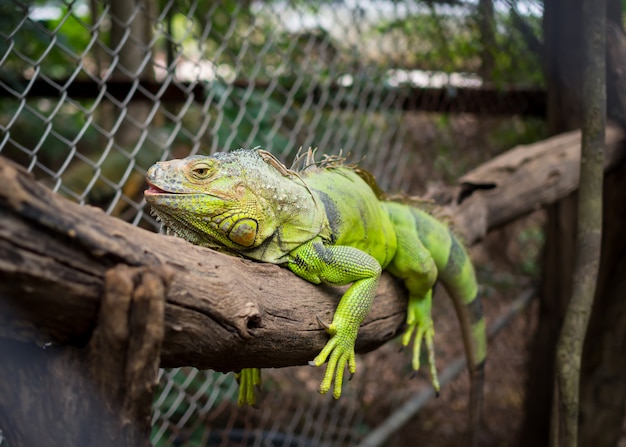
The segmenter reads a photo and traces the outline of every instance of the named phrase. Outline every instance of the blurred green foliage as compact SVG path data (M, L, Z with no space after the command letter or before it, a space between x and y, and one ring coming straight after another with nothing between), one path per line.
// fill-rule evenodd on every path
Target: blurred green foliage
M290 8L302 18L321 17L337 5L330 1L268 2L260 6L249 0L226 0L217 2L156 0L152 18L159 17L163 20L152 23L151 54L173 72L184 61L208 61L215 70L214 79L204 79L205 97L190 105L162 103L139 149L116 142L112 150L110 130L121 109L114 109L108 101L80 101L63 96L65 85L58 85L59 98L27 99L30 77L58 80L104 76L109 57L105 50L111 36L107 3L96 3L98 11L90 11L86 1L35 0L28 3L0 1L0 80L16 98L0 103L0 128L9 132L0 152L42 171L52 183L76 199L109 207L108 199L119 192L120 182L130 181L129 171L140 173L160 158L244 147L264 146L288 160L304 141L317 145L332 141L331 151L355 146L402 123L402 115L390 110L370 110L364 99L374 92L381 103L399 92L387 83L388 69L476 72L481 64L481 31L476 20L476 5L471 2L412 2L403 15L370 17L364 8L351 12L360 15L343 36L330 26L309 25L294 31L276 11ZM493 81L501 87L520 83L538 85L542 83L540 64L505 8L496 8ZM432 158L436 174L450 181L483 157L456 157L461 137L455 136L454 118L441 114L434 120L441 138L435 142ZM515 119L495 126L486 138L487 145L501 149L539 137L543 127L534 120ZM527 14L524 21L539 36L540 18ZM124 193L139 194L141 187L133 186ZM400 10L404 2L387 2ZM319 106L320 94L327 104ZM484 155L493 156L491 148Z
M24 3L4 0L0 4L0 37L0 54L7 57L2 61L2 79L16 79L23 75L31 77L35 70L51 78L62 78L72 75L83 62L83 58L88 60L93 37L88 23L87 8L77 8L72 4L56 1L42 1ZM32 10L38 7L42 11L48 11L49 17L41 20L31 19Z
M540 256L545 240L545 234L543 225L536 224L534 225L530 225L521 230L517 237L520 247L523 247L522 252L521 260L519 264L519 268L522 274L533 278L538 279L541 273Z
M459 9L447 9L437 8L431 3L425 2L428 6L428 13L418 14L391 21L381 21L376 28L378 33L397 32L401 36L419 36L419 40L411 47L411 51L403 54L401 60L404 67L434 71L475 73L480 71L482 46L481 39L482 30L477 24L476 3L460 3ZM502 87L519 84L538 86L543 85L540 55L531 50L525 37L515 25L512 11L496 8L493 19L496 40L494 48L488 49L495 59L495 65L490 77L495 84ZM541 16L525 15L522 19L527 27L539 39L541 35Z

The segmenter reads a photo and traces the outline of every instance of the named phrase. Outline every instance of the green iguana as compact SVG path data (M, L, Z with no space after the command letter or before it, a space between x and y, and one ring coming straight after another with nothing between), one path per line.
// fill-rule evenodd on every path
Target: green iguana
M464 248L447 226L425 212L402 203L386 200L380 194L371 176L353 167L343 166L333 158L326 164L311 164L297 173L288 169L265 150L238 150L209 156L197 156L157 163L147 171L148 190L144 194L154 213L171 232L195 244L216 248L257 260L282 265L307 281L340 285L352 284L341 298L331 323L324 326L331 338L310 364L319 366L328 361L320 392L328 393L334 380L333 397L340 398L345 365L353 375L356 369L354 346L358 331L371 306L382 269L404 281L409 293L407 328L402 340L405 346L414 340L412 367L419 369L421 343L425 340L433 387L439 391L433 343L434 329L431 316L432 290L437 279L442 282L453 299L462 330L472 383L471 406L478 418L482 393L483 369L486 352L485 325L473 267ZM250 367L240 373L240 404L254 402L254 386L260 382L260 371Z

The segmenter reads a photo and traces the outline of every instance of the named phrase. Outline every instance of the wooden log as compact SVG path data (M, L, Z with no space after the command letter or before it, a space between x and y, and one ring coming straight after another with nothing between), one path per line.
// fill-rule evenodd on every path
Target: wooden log
M0 158L0 181L3 186L0 192L0 337L44 345L50 343L84 347L94 331L107 270L119 264L157 268L166 267L173 273L165 305L165 335L161 351L161 366L191 366L227 371L253 366L272 367L305 364L321 350L328 338L316 319L330 321L343 289L310 284L280 267L229 256L191 244L181 239L153 233L108 216L97 208L80 206L52 193L6 159ZM363 326L357 349L362 352L371 350L393 337L403 324L405 308L402 289L391 277L385 276L381 281L376 302Z
M173 277L165 302L165 333L161 353L161 366L193 366L224 371L250 367L278 367L305 364L316 355L329 338L316 320L330 321L342 290L333 287L312 285L280 267L229 256L190 244L180 239L151 233L108 216L98 209L79 206L52 193L6 159L0 158L0 269L0 337L32 343L53 343L85 346L94 331L107 270L119 264L170 269ZM456 226L469 243L475 243L489 231L564 196L577 187L580 133L574 132L527 146L516 148L489 162L462 178L463 187L455 191L449 213L456 217ZM372 310L361 328L357 342L357 352L368 352L394 337L402 328L405 312L404 288L388 275L383 275ZM623 156L621 132L612 128L607 131L607 168L616 164Z
M577 130L555 136L533 144L519 146L481 165L460 178L460 189L454 196L456 202L461 204L458 211L453 211L458 226L463 233L468 244L476 243L490 230L504 225L544 206L556 202L578 188L581 132ZM619 127L609 126L606 130L606 144L605 169L607 170L618 164L624 157L624 133Z

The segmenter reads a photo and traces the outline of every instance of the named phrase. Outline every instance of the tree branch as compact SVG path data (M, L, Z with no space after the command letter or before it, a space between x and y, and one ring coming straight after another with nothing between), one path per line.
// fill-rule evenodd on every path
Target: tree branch
M330 321L343 290L337 288L312 285L283 268L229 256L190 244L183 240L152 233L106 215L99 209L80 206L51 192L37 182L26 172L0 156L0 263L0 338L43 344L50 342L81 347L86 345L95 328L103 292L106 271L119 264L168 269L172 277L165 301L165 331L161 351L161 367L192 366L223 371L251 367L277 367L306 364L326 344L327 336L315 318ZM462 178L465 187L449 190L450 203L462 202L460 206L450 206L449 213L456 217L456 227L473 244L490 230L560 198L576 188L580 138L579 132L514 149ZM368 352L396 336L404 323L406 302L402 286L385 273L372 309L358 334L357 352ZM607 131L607 168L617 163L624 151L619 151L622 135L616 129Z
M165 305L165 334L161 352L161 366L185 365L222 370L237 370L245 366L275 367L306 363L326 344L327 336L315 317L330 321L341 293L340 289L310 284L278 266L253 262L192 245L182 239L155 234L106 215L99 209L80 206L54 194L38 183L28 174L0 157L0 180L3 186L0 192L0 336L22 341L50 342L82 346L90 339L95 326L107 270L119 264L152 267L164 266L171 270L172 278ZM405 307L401 287L387 275L379 286L378 299L364 325L357 348L361 351L371 350L393 337L403 323Z

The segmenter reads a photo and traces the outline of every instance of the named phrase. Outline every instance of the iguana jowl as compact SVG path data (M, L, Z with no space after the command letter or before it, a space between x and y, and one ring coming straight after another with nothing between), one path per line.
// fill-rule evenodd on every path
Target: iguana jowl
M239 150L210 156L196 156L154 164L147 173L149 189L144 193L154 212L170 231L195 244L226 250L252 259L283 265L311 283L352 284L341 298L331 323L325 326L331 338L311 364L319 366L328 361L320 392L329 392L334 379L333 397L340 398L345 364L353 374L356 369L354 346L359 327L370 309L382 269L404 281L409 293L407 329L403 337L404 346L414 339L413 368L418 370L422 340L426 343L433 387L439 390L433 347L434 330L431 315L432 291L435 281L441 281L452 297L462 329L466 354L472 381L472 399L477 407L482 395L483 367L486 354L485 326L473 267L464 248L447 226L425 212L402 203L385 200L378 196L370 178L353 168L331 163L325 166L313 165L299 172L289 170L268 153L260 150ZM251 368L242 370L239 403L254 401L254 383L259 381L259 370Z

